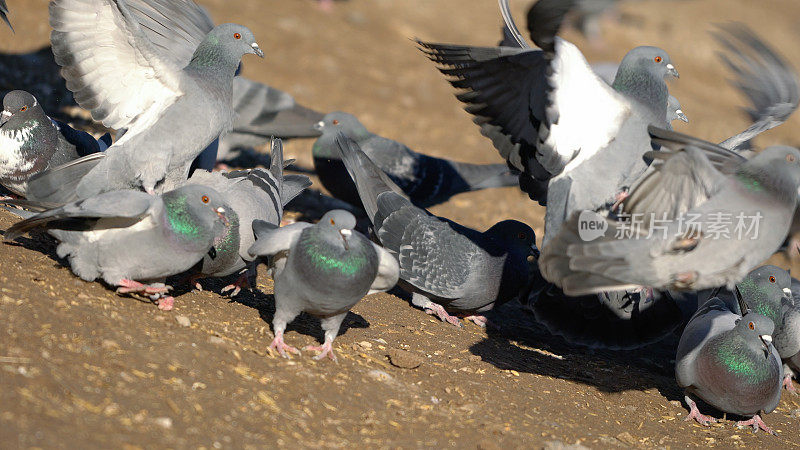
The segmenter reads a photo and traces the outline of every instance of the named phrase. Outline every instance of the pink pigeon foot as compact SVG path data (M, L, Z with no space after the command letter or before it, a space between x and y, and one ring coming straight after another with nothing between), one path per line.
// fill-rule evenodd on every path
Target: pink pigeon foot
M283 337L283 333L277 333L275 337L268 348L277 350L280 355L285 358L291 358L287 352L299 355L300 351L294 347L290 346L284 342Z
M740 421L736 423L737 428L752 427L755 434L759 429L773 435L778 435L772 429L765 424L759 415L755 415L750 419L746 421Z
M784 377L783 382L783 386L786 390L794 395L798 395L798 392L793 383L792 379L792 375L791 373L787 373Z
M251 285L249 281L248 275L247 271L238 277L238 279L234 283L229 285L222 288L221 293L224 293L232 290L230 296L235 297L243 288L250 289Z
M331 342L326 342L321 346L307 346L302 349L305 351L313 351L320 352L313 358L316 360L320 360L326 357L330 358L332 361L337 362L337 358L333 351Z
M686 397L685 400L690 407L690 412L688 416L683 421L689 421L693 419L703 426L709 426L709 423L715 423L718 421L713 417L701 414L695 402L688 397Z
M629 193L627 189L618 193L615 197L615 202L612 206L611 210L616 211L621 207L623 202L629 197Z
M171 311L174 306L174 297L170 296L165 296L158 299L157 302L158 309L164 311Z
M163 285L147 285L132 280L122 279L120 282L116 292L124 294L131 293L140 293L148 295L164 294L171 290L171 286Z
M447 322L453 325L458 327L462 327L461 321L458 317L448 314L445 309L441 305L431 302L431 306L425 307L425 312L430 315L435 315L439 317L443 322Z

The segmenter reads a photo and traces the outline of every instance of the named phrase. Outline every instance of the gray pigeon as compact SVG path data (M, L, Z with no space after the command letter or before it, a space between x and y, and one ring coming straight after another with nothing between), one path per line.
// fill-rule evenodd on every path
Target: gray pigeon
M752 121L751 125L745 130L721 143L720 146L731 150L744 148L756 136L785 122L796 110L800 101L800 89L796 74L789 64L745 25L738 23L720 25L720 30L713 34L726 51L719 56L734 74L735 78L732 84L740 90L750 100L751 108L746 110Z
M151 193L169 190L186 181L191 162L212 142L231 127L234 114L232 107L233 78L244 54L264 55L249 29L240 25L226 24L214 28L196 49L190 63L184 67L156 50L123 0L105 1L54 0L50 5L50 22L54 29L51 40L56 61L63 67L62 72L78 103L91 110L94 118L110 128L127 130L107 152L105 158L82 161L48 171L29 184L29 190L36 200L64 202L118 189L139 188Z
M360 204L359 195L340 158L336 138L339 133L343 133L349 138L354 140L373 162L397 184L416 206L425 207L440 203L457 194L486 188L518 185L517 176L511 173L506 164L473 164L457 162L425 155L413 151L403 144L371 133L352 115L340 111L327 114L318 125L323 134L312 146L315 170L322 184L334 197L356 205Z
M237 295L241 288L250 285L249 277L252 259L249 255L248 251L255 241L252 224L256 219L279 227L283 214L283 207L312 183L305 175L284 175L284 160L281 140L274 140L272 144L271 165L269 171L257 169L228 173L196 171L188 181L188 184L198 184L211 187L221 194L224 201L236 214L238 221L231 220L224 235L214 245L216 255L205 255L198 277L222 277L244 271L236 282L222 289L223 293L232 289L232 296Z
M695 396L723 412L744 416L753 416L750 420L737 422L737 426L750 426L775 434L762 420L759 413L773 411L779 402L781 393L781 360L772 342L773 322L768 318L756 313L751 313L741 316L735 313L727 303L717 298L712 298L702 306L689 322L681 337L676 356L676 377L678 385L685 389L685 399L691 410L686 420L695 420L706 427L709 422L717 422L714 418L701 414L691 396Z
M767 148L749 160L713 144L673 132L651 128L656 143L662 146L662 151L647 153L648 157L656 159L653 170L633 189L626 205L627 220L613 221L590 211L574 214L551 243L544 247L539 263L544 278L560 286L568 296L644 286L660 289L694 290L724 286L731 288L754 268L778 249L787 234L797 202L800 179L800 151L794 148L779 146Z
M119 286L118 292L125 293L135 292L160 296L159 309L171 309L174 299L164 296L170 288L161 283L166 277L187 271L203 259L209 252L213 253L214 243L224 234L227 223L236 219L235 214L222 200L222 195L207 186L187 185L159 196L128 190L110 192L48 210L16 224L6 231L3 239L10 241L33 229L45 229L59 241L57 252L60 258L67 258L74 274L89 282L99 278L112 286Z
M648 167L641 156L652 148L646 127L651 124L665 128L668 93L665 77L679 76L666 51L655 47L637 47L624 56L612 87L608 85L594 73L577 47L555 35L574 1L540 0L528 12L528 28L534 41L542 50L530 49L508 14L503 14L506 24L522 48L499 47L487 48L418 42L421 49L438 67L456 89L465 90L457 95L482 130L512 167L520 171L520 186L533 199L547 205L544 244L557 233L562 223L575 211L598 208L613 202Z
M303 311L320 318L325 332L324 344L320 347L308 347L304 349L321 352L314 359L330 358L336 360L332 344L348 311L366 295L391 289L397 283L399 270L396 259L388 252L354 230L356 219L351 213L341 210L335 210L327 212L317 225L300 222L278 228L274 225L259 221L254 222L254 229L257 239L249 251L251 256L272 257L274 266L273 276L276 311L273 320L275 338L269 346L288 358L287 352L298 353L297 349L284 343L283 336L286 325Z
M221 137L218 149L210 147L203 152L204 162L197 167L211 170L217 159L223 160L232 159L236 150L245 141L247 147L256 147L269 143L272 136L281 138L316 137L320 133L312 125L322 119L323 115L296 103L290 95L272 87L238 76L234 79L233 104L236 114L231 132ZM190 62L196 48L214 27L214 23L207 11L192 0L126 0L134 17L142 26L143 32L160 52L176 59L182 68Z
M532 269L529 264L538 254L535 244L535 234L530 227L517 221L508 220L497 223L485 232L479 232L446 219L434 216L411 203L385 173L360 150L356 142L340 134L337 138L343 161L355 183L368 216L373 224L375 237L400 262L400 286L412 294L412 303L444 321L460 327L460 320L447 311L465 315L477 324L486 326L486 318L480 314L519 296L522 290L528 286L528 279Z
M797 372L800 371L800 281L792 277L790 286L791 294L791 298L783 298L781 317L783 333L779 344L786 356L782 356L784 361L784 368L785 374L784 381L784 385L790 392L797 393L792 383L791 378L796 378Z
M102 151L110 145L110 135L106 135L103 141L97 141L87 133L73 129L66 124L53 120L47 116L36 98L27 92L18 90L9 92L3 99L3 108L0 114L0 184L15 194L26 197L27 181L33 176L49 168L65 164L80 157Z
M9 12L9 10L5 0L0 0L0 19L2 19L11 29L13 32L13 27L10 22L7 16Z
M686 123L690 122L688 118L683 111L680 102L674 96L670 95L668 98L667 117L668 129L672 129L671 122L676 120L680 120Z

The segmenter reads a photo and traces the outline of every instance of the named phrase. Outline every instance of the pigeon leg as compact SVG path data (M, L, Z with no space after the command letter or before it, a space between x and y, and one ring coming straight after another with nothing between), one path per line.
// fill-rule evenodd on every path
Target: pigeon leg
M203 291L203 287L198 281L206 277L203 274L199 273L194 273L196 274L189 275L186 279L185 283L191 286L195 289L199 291Z
M794 395L798 395L798 392L793 383L792 379L794 376L794 372L784 364L784 373L783 386L786 390Z
M129 293L141 293L147 295L164 294L173 288L162 283L156 283L148 285L127 279L123 279L118 282L119 286L116 292L124 294Z
M161 310L166 311L170 311L173 309L174 305L174 297L170 296L164 296L158 299L158 308Z
M482 315L472 315L464 317L464 319L470 321L474 323L482 328L486 328L489 323L489 319Z
M458 317L448 314L443 306L435 303L423 295L416 293L412 293L412 304L418 307L423 308L426 313L430 315L437 315L443 322L447 322L458 327L463 327Z
M735 424L739 428L743 428L749 426L753 428L754 433L760 429L768 433L773 435L777 435L773 430L764 423L760 416L761 415L756 414L750 419L746 421L740 421Z
M320 360L328 356L333 362L338 362L333 350L332 344L339 331L342 322L347 315L346 311L345 313L321 319L323 329L325 332L325 339L322 346L307 346L302 350L321 352L313 358L316 360Z
M690 412L688 416L683 421L689 421L693 419L703 426L709 426L709 423L716 423L717 421L715 418L701 414L695 402L687 396L689 395L685 396L685 401L690 408Z
M611 211L616 211L621 207L623 203L629 196L629 191L626 187L624 189L617 194L616 194L615 198L615 202L612 206Z
M273 326L275 337L268 348L277 350L282 357L286 358L290 358L288 352L300 355L299 350L286 344L283 339L284 333L287 323L291 322L299 313L296 313L282 309L278 304L273 321Z
M242 273L234 283L224 287L221 291L223 294L228 291L232 291L230 295L231 297L235 297L243 288L250 289L251 287L249 271L250 270L246 269Z

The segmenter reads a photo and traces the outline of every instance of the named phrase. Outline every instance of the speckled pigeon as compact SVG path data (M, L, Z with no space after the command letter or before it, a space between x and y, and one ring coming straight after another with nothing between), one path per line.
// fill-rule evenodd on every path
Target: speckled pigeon
M33 176L49 168L64 164L84 156L105 150L110 144L110 135L105 135L100 142L87 133L75 130L65 123L53 120L47 116L36 98L27 92L18 90L9 92L3 99L3 108L0 114L0 184L15 194L26 197L28 180Z
M253 225L257 240L250 250L252 256L272 257L274 266L273 276L276 310L273 322L275 337L270 346L285 357L298 351L284 342L283 336L286 325L302 312L320 317L325 335L322 347L308 347L304 349L321 352L314 359L321 359L327 356L336 361L332 344L348 311L366 295L391 289L398 281L398 265L396 259L388 252L354 230L356 219L351 213L341 210L335 210L327 212L317 225L300 222L279 228L258 220Z
M782 367L778 353L772 343L773 322L769 318L753 312L741 316L732 311L727 303L715 297L706 302L692 318L682 334L676 356L676 378L679 386L685 389L685 399L691 410L686 420L695 420L706 427L709 422L717 422L714 418L701 414L691 396L695 396L723 412L752 417L750 420L737 422L737 426L750 426L775 434L760 418L761 411L768 413L774 410L780 399L781 391Z
M433 215L411 203L385 173L362 152L356 142L341 134L337 138L343 161L355 183L368 216L374 227L374 233L380 243L396 257L400 266L400 286L412 294L412 303L444 321L460 326L460 320L448 312L463 314L480 325L486 326L486 318L480 314L517 297L527 286L533 260L538 253L535 244L535 234L529 226L513 220L499 222L486 231L481 232Z
M167 277L187 271L203 259L204 255L213 252L213 246L225 232L227 223L236 219L235 214L223 201L222 195L210 187L198 185L187 185L158 196L130 190L114 191L48 210L16 224L6 231L4 238L9 241L33 229L45 229L60 242L56 250L60 257L68 259L72 271L83 280L90 281L100 278L111 286L119 286L118 292L125 293L137 292L162 297L159 302L159 309L172 309L173 297L164 297L170 288L161 282Z
M518 185L517 176L504 164L474 164L457 162L433 157L415 152L403 144L371 133L352 115L340 111L327 114L318 125L323 134L312 146L315 170L325 188L335 197L356 205L360 204L359 195L340 158L336 138L339 132L354 140L371 160L396 183L416 206L425 207L440 203L459 193L487 188Z

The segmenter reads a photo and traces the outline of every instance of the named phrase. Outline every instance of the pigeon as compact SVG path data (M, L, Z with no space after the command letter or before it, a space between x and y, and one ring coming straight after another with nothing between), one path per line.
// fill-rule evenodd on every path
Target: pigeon
M18 90L9 92L3 99L3 108L0 114L0 184L13 193L22 197L26 196L28 179L48 168L65 164L80 157L100 152L106 149L110 143L110 135L106 134L99 142L87 133L73 129L66 124L52 119L48 117L35 97L27 92Z
M397 283L399 270L397 261L389 252L375 244L354 229L357 220L351 213L341 210L332 210L325 214L316 225L300 222L279 228L273 224L257 220L252 224L257 241L248 249L252 257L272 257L274 266L273 273L276 311L273 319L274 339L270 346L285 357L289 356L287 352L298 353L297 349L286 344L283 338L286 325L301 313L305 312L320 318L325 335L323 345L319 347L306 347L305 350L318 351L317 360L327 357L336 360L332 344L348 311L366 295L391 289Z
M784 362L784 373L783 386L791 392L796 393L792 380L793 373L792 368L797 368L797 364L800 360L800 304L797 307L792 287L798 288L798 282L791 277L788 272L781 268L773 265L766 265L757 268L750 272L741 282L737 283L735 293L721 293L721 295L739 295L751 311L762 315L773 321L775 329L772 335L774 345L779 355Z
M374 228L373 232L379 243L397 258L400 268L400 286L412 294L412 304L453 325L461 326L460 320L449 312L465 315L478 325L486 326L487 320L482 313L519 296L522 290L527 287L531 269L529 264L538 254L533 230L521 222L510 220L499 222L483 233L446 219L434 216L425 210L414 205L379 167L361 150L356 142L340 133L336 139L345 165L357 187L362 202Z
M528 27L533 40L542 50L530 49L506 10L502 10L507 26L517 40L520 47L474 47L417 41L420 48L437 66L455 88L462 90L457 96L482 130L512 167L520 171L520 186L533 199L546 206L544 246L557 233L562 223L575 211L600 208L612 202L648 168L642 154L652 149L647 130L648 125L666 126L668 90L665 79L679 76L666 50L655 47L643 46L631 50L622 60L613 85L609 86L594 73L577 47L555 35L574 1L540 0L528 12ZM500 0L502 7L508 1Z
M323 115L297 103L292 96L273 87L241 77L235 77L233 91L233 106L236 113L231 132L221 137L218 148L209 146L202 155L206 160L197 166L210 171L217 159L228 160L234 157L239 143L246 142L248 147L258 147L270 142L271 137L286 138L317 137L320 133L312 125L322 119ZM159 51L176 59L182 67L189 63L196 48L214 27L213 19L205 9L191 0L175 0L168 2L161 0L127 0L134 18L141 24L144 33Z
M9 10L5 0L0 0L0 19L2 19L9 27L12 31L13 32L14 30L8 18Z
M769 318L753 312L741 316L735 313L727 303L716 297L706 302L692 318L686 327L679 342L676 359L676 377L678 385L685 390L685 400L690 408L690 413L685 420L695 420L706 427L709 422L717 422L714 418L701 414L691 396L695 396L721 411L742 416L752 416L750 420L737 422L737 426L750 426L774 434L759 416L762 411L769 413L778 405L781 393L782 368L779 355L772 343L773 322Z
M174 59L157 51L133 16L125 0L54 0L50 5L50 22L54 29L51 36L54 55L78 103L92 111L93 118L114 129L126 128L125 133L106 152L104 158L76 162L46 171L28 185L37 200L61 202L84 198L118 189L142 189L152 194L169 190L185 181L192 161L212 142L231 127L234 115L232 108L233 77L244 54L264 55L248 28L234 24L224 24L214 28L196 49L190 63L183 67Z
M317 125L323 134L312 146L315 170L323 186L335 197L355 205L360 204L359 195L340 158L336 138L339 132L356 141L360 147L403 191L416 206L428 207L445 201L454 195L465 192L494 187L517 186L517 176L511 173L505 164L469 164L437 158L415 152L403 144L371 133L352 115L341 112L328 113Z
M129 190L112 191L39 213L10 227L3 236L6 241L11 241L31 230L44 229L58 240L57 255L67 259L74 274L88 282L100 278L110 286L119 286L119 293L140 293L162 297L159 302L159 309L171 309L175 299L164 295L171 289L160 282L167 277L187 271L201 261L207 253L214 254L214 244L224 233L229 222L237 220L231 208L223 202L222 195L210 187L199 185L186 185L158 196L152 196L139 191Z
M789 64L774 50L745 25L740 23L731 23L720 26L713 34L726 51L719 55L723 62L735 74L735 80L731 82L749 99L752 107L746 110L752 121L751 125L742 132L723 141L720 146L732 150L744 149L754 137L785 122L796 110L800 101L800 88L796 74Z
M305 175L283 175L284 163L282 142L277 139L272 142L271 166L269 170L256 169L224 173L199 170L194 173L187 183L209 186L215 189L236 214L238 220L230 221L225 234L214 245L216 255L205 255L198 277L224 277L249 268L253 260L249 255L248 250L255 241L252 225L253 221L259 220L279 227L283 214L283 207L312 183ZM250 285L248 274L255 272L247 269L235 283L223 288L221 292L232 291L231 296L237 295L241 288Z
M787 234L797 202L800 179L800 151L792 147L778 146L767 148L747 161L737 154L708 142L677 133L650 127L655 143L663 146L661 151L648 153L647 157L655 159L654 170L633 188L625 206L627 220L610 220L591 211L575 212L553 241L544 247L539 263L544 278L561 287L568 296L645 286L660 289L693 290L723 286L731 288L754 268L778 249Z
M689 123L689 119L683 111L680 102L673 96L671 94L668 98L667 115L667 119L668 129L672 129L671 122L676 120L680 120L686 123Z

